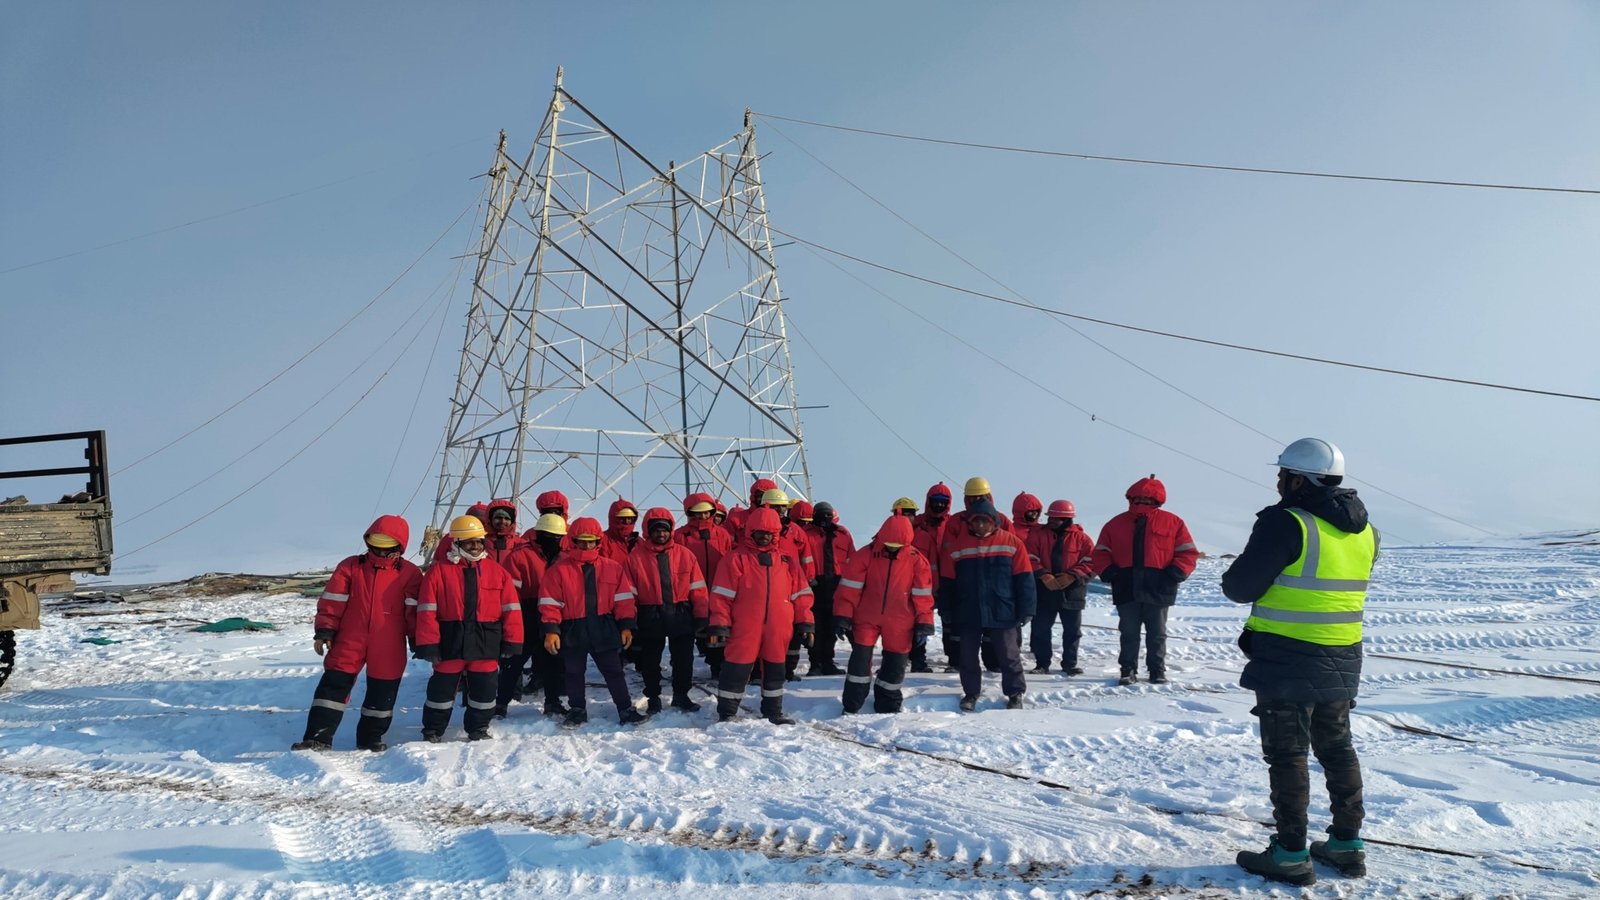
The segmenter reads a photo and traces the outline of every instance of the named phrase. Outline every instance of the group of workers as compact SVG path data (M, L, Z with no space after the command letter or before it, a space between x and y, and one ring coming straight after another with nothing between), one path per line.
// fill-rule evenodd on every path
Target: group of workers
M662 711L662 659L669 659L672 708L692 713L702 708L689 695L697 649L713 674L719 721L736 718L749 684L760 684L760 714L774 724L792 724L782 701L804 651L811 676L843 675L842 710L856 714L871 694L875 712L899 712L905 672L932 672L926 648L938 613L948 669L959 672L964 712L977 709L984 669L997 670L1008 710L1023 706L1022 628L1029 627L1035 674L1051 671L1056 621L1063 625L1061 672L1081 675L1078 654L1088 581L1097 577L1108 585L1120 620L1119 684L1136 683L1142 636L1149 681L1166 684L1166 616L1200 555L1183 519L1165 509L1166 487L1152 475L1127 489L1128 510L1110 519L1093 542L1076 522L1074 503L1018 494L1009 518L996 509L988 481L978 476L964 483L961 511L943 482L928 489L923 507L902 496L868 543L859 547L831 504L792 500L769 478L754 481L748 507L726 508L708 492L684 497L682 527L670 509L614 502L605 529L591 516L568 521L569 500L557 490L536 497L537 522L519 535L514 501L496 500L454 519L424 569L403 558L410 530L401 516L381 516L364 532L365 552L340 562L319 601L313 641L326 663L298 749L329 750L360 670L369 681L356 734L357 748L382 751L408 652L432 665L421 722L424 740L440 742L463 687L467 738L480 741L514 701L543 690L544 712L575 728L588 720L585 675L592 660L624 725ZM1352 875L1364 870L1360 773L1347 723L1360 668L1361 608L1378 540L1354 491L1342 489L1343 455L1325 440L1303 439L1280 454L1279 503L1260 512L1249 544L1223 577L1223 594L1253 607L1239 644L1249 659L1241 684L1255 690L1279 833L1264 853L1240 853L1238 863L1253 872L1303 885L1315 879L1311 854ZM1306 846L1307 751L1314 748L1334 797L1332 839ZM624 675L624 661L634 664L646 695L646 714L636 708ZM845 669L836 664L837 641L851 645Z

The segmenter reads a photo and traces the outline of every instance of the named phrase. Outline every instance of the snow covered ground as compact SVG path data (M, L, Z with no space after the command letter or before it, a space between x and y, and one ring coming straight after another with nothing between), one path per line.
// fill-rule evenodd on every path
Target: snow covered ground
M183 597L102 607L113 614L67 617L55 606L41 632L20 634L20 670L0 693L0 896L490 897L553 894L816 896L1295 896L1303 892L1246 875L1231 864L1236 850L1263 846L1269 833L1265 770L1233 640L1245 615L1215 590L1224 561L1207 559L1182 595L1171 624L1172 685L1116 688L1114 622L1104 596L1092 598L1082 677L1029 676L1029 708L1008 713L993 682L977 714L958 714L955 675L910 676L907 713L840 717L838 676L793 685L789 705L802 724L780 730L754 717L714 726L711 705L693 716L671 711L634 730L619 727L600 687L591 688L591 723L572 734L518 705L490 742L465 744L457 726L443 746L418 740L425 666L411 664L387 753L292 753L320 666L309 645L314 601L296 594ZM1323 868L1311 897L1600 896L1600 547L1531 541L1387 551L1369 604L1367 673L1354 729L1366 776L1370 877L1348 881ZM204 635L186 629L228 615L281 623L279 632ZM1314 832L1327 823L1325 799L1311 810ZM347 717L336 746L351 747L354 715Z

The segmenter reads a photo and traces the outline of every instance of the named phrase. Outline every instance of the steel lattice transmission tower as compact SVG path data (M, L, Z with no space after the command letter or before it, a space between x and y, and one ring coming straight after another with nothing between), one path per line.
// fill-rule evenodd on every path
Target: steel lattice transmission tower
M564 89L559 69L552 99L531 150L521 163L507 154L503 133L485 193L488 210L479 247L461 362L447 427L433 521L438 526L473 501L510 496L526 514L537 492L560 489L573 500L573 513L623 492L642 509L657 504L674 508L689 491L742 499L753 477L773 477L790 492L809 497L810 481L752 118L734 138L684 163L657 166Z

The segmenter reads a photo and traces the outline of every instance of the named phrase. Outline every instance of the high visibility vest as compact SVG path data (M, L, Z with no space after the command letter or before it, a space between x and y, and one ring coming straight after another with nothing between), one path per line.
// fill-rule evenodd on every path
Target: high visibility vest
M1253 604L1246 630L1272 633L1325 646L1346 646L1361 643L1364 600L1376 552L1376 535L1370 524L1359 533L1349 533L1304 510L1293 507L1287 511L1293 515L1302 532L1302 552L1276 579L1265 594Z

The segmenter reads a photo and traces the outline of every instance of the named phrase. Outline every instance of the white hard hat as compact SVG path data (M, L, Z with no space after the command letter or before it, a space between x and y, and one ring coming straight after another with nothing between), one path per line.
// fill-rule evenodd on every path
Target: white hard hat
M1330 442L1319 438L1303 438L1290 443L1278 457L1276 465L1280 468L1307 475L1318 476L1344 476L1344 458L1342 452Z

